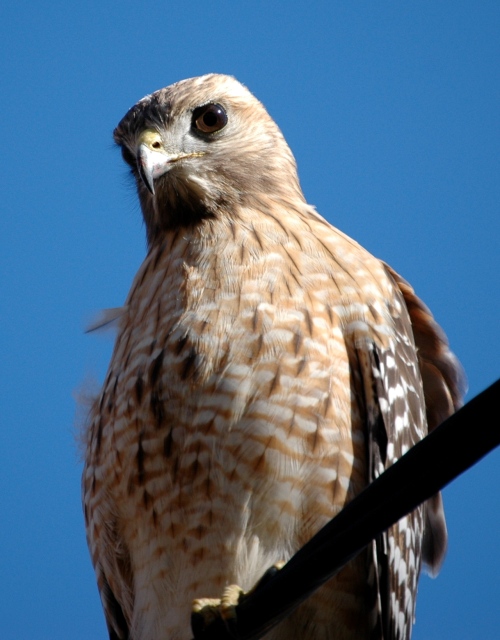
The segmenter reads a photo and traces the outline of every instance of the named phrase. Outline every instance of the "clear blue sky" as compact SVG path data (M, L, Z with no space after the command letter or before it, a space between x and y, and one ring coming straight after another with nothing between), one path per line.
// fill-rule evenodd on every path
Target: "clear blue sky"
M233 74L261 99L281 127L296 156L305 194L324 216L403 274L435 313L467 371L471 397L500 376L500 89L500 5L499 1L422 0L418 2L357 1L293 2L238 1L142 2L136 1L4 2L0 11L1 171L0 422L0 622L2 640L105 640L105 627L85 541L80 502L81 463L75 438L75 392L87 379L103 380L113 339L83 333L84 325L98 309L121 305L145 252L144 227L119 153L112 145L111 131L128 108L143 95L182 78L213 71ZM500 451L496 451L445 491L450 537L448 558L438 580L422 579L414 640L498 638L500 623Z

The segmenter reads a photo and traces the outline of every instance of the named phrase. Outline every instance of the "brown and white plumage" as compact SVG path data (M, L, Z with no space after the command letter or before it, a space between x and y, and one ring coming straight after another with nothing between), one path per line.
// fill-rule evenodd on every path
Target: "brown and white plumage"
M230 76L209 75L180 82L144 98L126 114L114 134L135 177L147 230L149 252L135 279L121 316L114 353L103 388L93 407L89 427L83 486L88 540L111 638L189 640L192 599L220 595L226 585L236 583L249 590L271 564L288 558L373 478L400 456L462 401L463 374L434 318L402 278L323 219L305 201L299 185L294 158L277 126L250 92ZM439 496L400 522L266 637L278 639L410 638L421 557L437 570L446 549L446 530Z

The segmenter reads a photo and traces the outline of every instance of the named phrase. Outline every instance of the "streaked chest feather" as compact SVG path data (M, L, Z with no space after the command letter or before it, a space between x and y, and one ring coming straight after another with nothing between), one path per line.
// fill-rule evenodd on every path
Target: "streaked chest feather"
M103 405L108 407L109 418L102 423L100 438L110 443L116 459L112 462L123 499L121 506L133 519L137 505L126 500L133 493L142 494L142 503L155 510L172 511L175 504L192 517L191 529L211 493L219 496L221 513L234 493L254 495L251 516L256 530L282 525L309 502L320 516L331 513L334 492L346 495L365 482L361 461L353 472L352 463L363 459L363 436L356 405L352 403L347 350L342 334L344 318L338 313L342 272L332 282L329 263L322 269L308 265L312 260L298 250L295 255L296 268L305 272L307 278L300 281L279 251L261 255L250 248L228 248L228 255L192 256L188 242L152 251L134 282L103 394ZM306 538L315 525L314 521L299 536ZM338 494L336 503L345 501ZM304 481L310 488L304 492Z

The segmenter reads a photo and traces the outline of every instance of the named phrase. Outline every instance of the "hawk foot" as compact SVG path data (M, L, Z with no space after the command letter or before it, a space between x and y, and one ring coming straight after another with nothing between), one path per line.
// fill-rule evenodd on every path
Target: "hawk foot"
M192 606L191 623L193 631L196 637L202 634L210 628L211 633L206 637L217 637L217 629L223 624L233 636L237 637L236 626L237 617L236 610L237 605L245 598L269 581L285 563L283 562L278 562L267 570L264 574L251 590L245 593L238 585L230 585L225 588L221 598L202 598L194 600Z
M202 598L194 600L192 606L191 623L193 631L195 635L203 633L210 627L215 631L222 624L231 631L231 627L234 628L236 621L236 607L239 603L241 597L245 595L243 590L237 585L229 585L224 590L221 598Z

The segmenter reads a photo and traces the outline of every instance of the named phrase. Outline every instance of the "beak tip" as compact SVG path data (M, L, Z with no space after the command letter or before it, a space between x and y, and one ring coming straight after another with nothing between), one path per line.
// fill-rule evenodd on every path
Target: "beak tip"
M138 158L137 165L138 171L143 182L146 187L151 194L151 195L155 195L154 181L153 177L150 171L145 168L140 158Z

